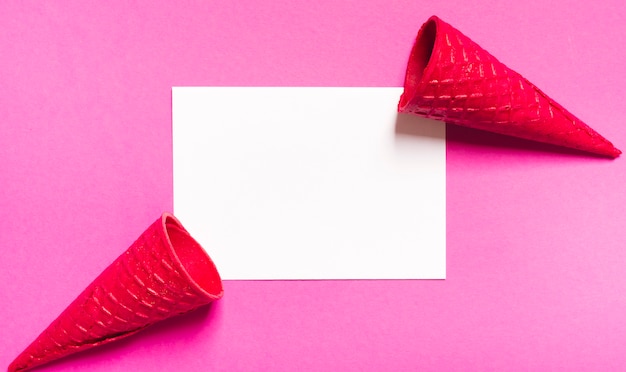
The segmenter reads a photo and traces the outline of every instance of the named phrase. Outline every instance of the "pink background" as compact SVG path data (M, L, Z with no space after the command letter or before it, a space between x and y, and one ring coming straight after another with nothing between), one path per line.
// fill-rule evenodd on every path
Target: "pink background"
M6 366L103 268L123 251L162 211L172 209L171 90L172 85L342 86L401 86L410 46L422 22L435 13L450 22L510 66L520 72L617 145L626 151L624 84L626 80L626 9L621 1L477 1L370 0L354 1L246 1L192 2L141 1L85 6L83 1L41 2L1 1L0 6L0 228L1 366ZM165 322L129 339L55 363L45 370L137 371L340 370L617 370L626 366L626 248L625 207L626 157L614 161L448 126L447 281L225 282L225 297L211 308Z

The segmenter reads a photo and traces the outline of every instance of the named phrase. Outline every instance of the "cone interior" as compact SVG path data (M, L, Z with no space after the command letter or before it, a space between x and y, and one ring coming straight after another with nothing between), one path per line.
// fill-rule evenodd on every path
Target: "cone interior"
M404 83L404 90L399 103L399 107L401 111L411 101L415 94L415 90L422 77L424 72L428 65L434 48L437 31L436 21L430 18L422 27L419 32L415 43L411 52Z
M222 284L214 264L210 258L204 250L174 218L167 216L165 223L166 231L172 247L182 266L193 282L202 290L213 296L219 296L222 292Z

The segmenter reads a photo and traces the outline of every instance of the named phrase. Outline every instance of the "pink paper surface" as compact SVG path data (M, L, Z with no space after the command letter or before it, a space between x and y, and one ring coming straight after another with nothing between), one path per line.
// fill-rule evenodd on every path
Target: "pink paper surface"
M622 91L626 81L625 10L621 2L509 1L449 2L368 0L356 2L326 0L312 4L288 1L204 2L191 6L168 2L120 2L85 5L81 2L0 2L0 202L2 259L0 266L1 321L0 366L5 366L51 322L75 296L164 210L172 209L171 86L401 86L411 44L420 26L431 14L438 14L546 92L623 150L626 146L625 107ZM626 164L623 156L613 161L469 130L448 127L447 220L447 280L429 281L225 282L225 297L210 308L157 325L132 338L59 361L45 369L50 371L261 370L596 370L619 369L626 365L626 270L625 192Z

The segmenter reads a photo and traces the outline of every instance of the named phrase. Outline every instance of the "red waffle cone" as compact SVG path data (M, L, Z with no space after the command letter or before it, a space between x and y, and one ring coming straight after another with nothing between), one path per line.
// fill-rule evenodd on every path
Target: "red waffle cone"
M611 143L557 103L519 74L506 66L452 26L433 16L422 26L410 55L403 92L397 111L440 120L454 124L532 140L576 149L614 158L621 153Z
M172 215L165 214L154 223L119 257L96 278L31 345L17 357L9 367L10 372L21 371L40 365L73 353L129 336L158 321L193 310L220 298L223 293L221 279L211 259Z

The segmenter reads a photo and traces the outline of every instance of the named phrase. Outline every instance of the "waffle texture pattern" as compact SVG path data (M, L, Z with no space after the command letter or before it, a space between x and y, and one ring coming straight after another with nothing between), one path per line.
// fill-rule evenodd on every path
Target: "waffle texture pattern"
M21 353L9 367L10 372L21 371L40 365L73 353L129 336L158 321L193 310L220 298L223 293L221 279L211 259L172 215L165 214L155 222L120 256L95 279L32 344Z
M398 106L398 111L444 121L449 123L576 149L609 157L617 157L621 152L603 137L544 93L521 75L509 68L456 29L434 15L421 27L411 53L406 74L404 91Z

